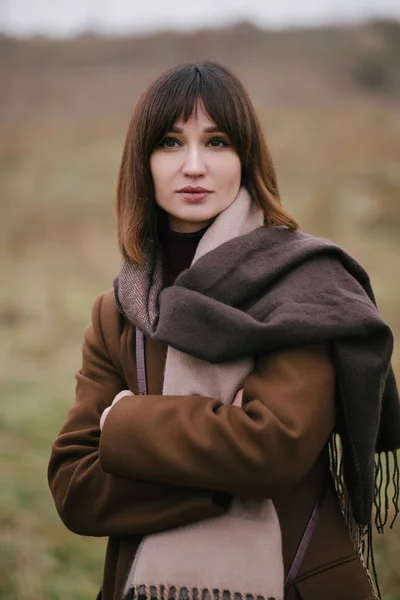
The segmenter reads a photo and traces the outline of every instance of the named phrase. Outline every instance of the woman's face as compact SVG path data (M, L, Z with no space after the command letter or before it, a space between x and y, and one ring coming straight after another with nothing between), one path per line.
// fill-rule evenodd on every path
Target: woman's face
M239 191L241 180L241 165L239 157L226 134L221 132L200 104L196 115L192 115L185 124L180 118L165 136L159 146L155 148L150 157L150 167L155 189L155 199L157 204L168 213L169 225L172 230L184 233L194 232L205 227L221 212L233 202Z

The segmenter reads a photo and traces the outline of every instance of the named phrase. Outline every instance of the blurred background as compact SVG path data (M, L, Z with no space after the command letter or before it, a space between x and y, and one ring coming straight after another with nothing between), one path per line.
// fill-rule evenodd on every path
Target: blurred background
M67 531L58 519L47 487L46 470L50 447L74 399L74 373L80 366L83 329L89 322L93 299L110 286L119 266L113 207L116 176L128 120L137 98L151 80L167 68L189 60L214 59L233 69L248 89L259 112L277 168L283 201L307 232L337 241L358 259L370 273L380 310L397 335L393 366L400 377L400 4L397 0L281 0L276 4L257 0L204 0L195 4L182 0L68 0L0 0L0 262L3 282L0 291L0 447L1 461L0 508L0 599L5 600L94 600L101 580L105 540L81 538ZM376 558L384 600L400 600L400 522L394 528L376 539Z

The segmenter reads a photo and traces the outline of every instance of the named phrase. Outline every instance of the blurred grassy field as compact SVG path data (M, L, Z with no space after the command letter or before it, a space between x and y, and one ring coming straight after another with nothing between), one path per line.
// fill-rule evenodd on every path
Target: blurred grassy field
M284 202L306 231L333 239L353 254L369 271L381 311L400 341L400 25L392 23L375 23L361 28L268 34L246 25L233 29L180 36L165 33L150 38L109 40L90 37L58 43L37 39L21 43L0 37L0 144L1 215L0 226L0 261L3 283L0 290L0 391L2 402L0 421L1 490L0 495L0 596L1 600L93 600L100 584L105 540L80 538L65 530L57 516L46 484L46 469L51 445L74 398L74 373L79 367L83 328L89 321L92 302L99 292L110 287L119 265L114 226L113 203L116 175L130 109L148 82L163 69L186 60L212 57L234 69L246 84L259 111L276 162ZM376 541L378 569L384 600L400 600L400 524ZM399 342L394 353L395 370L400 373Z

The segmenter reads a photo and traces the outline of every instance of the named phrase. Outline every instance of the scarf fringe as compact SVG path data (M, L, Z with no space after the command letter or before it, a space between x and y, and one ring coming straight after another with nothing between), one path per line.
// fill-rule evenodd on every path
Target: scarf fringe
M343 448L339 434L333 434L329 442L329 449L330 467L341 510L350 534L351 539L355 548L358 553L377 600L381 600L381 594L379 586L373 548L373 523L362 527L354 519L350 497L344 479ZM376 530L379 534L383 533L389 521L389 514L393 508L394 513L388 528L392 528L399 514L400 482L399 456L396 451L387 451L375 455L374 522Z
M139 584L132 587L124 596L123 600L283 600L272 597L267 597L260 595L248 594L240 592L232 592L228 590L203 588L191 587L182 587L178 588L172 584L167 585L161 584L156 586L150 585Z

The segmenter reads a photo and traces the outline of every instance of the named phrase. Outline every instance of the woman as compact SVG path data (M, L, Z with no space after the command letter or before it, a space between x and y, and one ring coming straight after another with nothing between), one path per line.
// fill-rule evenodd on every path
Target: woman
M119 174L116 205L122 265L113 290L100 295L94 303L91 326L85 330L82 367L77 374L76 401L53 447L49 468L49 482L59 514L68 528L81 535L109 536L102 590L97 597L106 600L166 598L251 598L284 600L368 600L376 596L359 548L370 549L372 506L381 502L374 489L375 477L391 477L388 455L400 447L399 400L391 366L392 334L377 312L367 273L337 245L299 232L295 220L281 207L274 167L252 105L241 83L226 69L214 63L178 66L158 78L139 100L129 126ZM389 517L386 504L376 513L379 530ZM374 451L379 452L378 473L374 470ZM338 453L338 433L343 448ZM398 491L398 473L393 471Z

